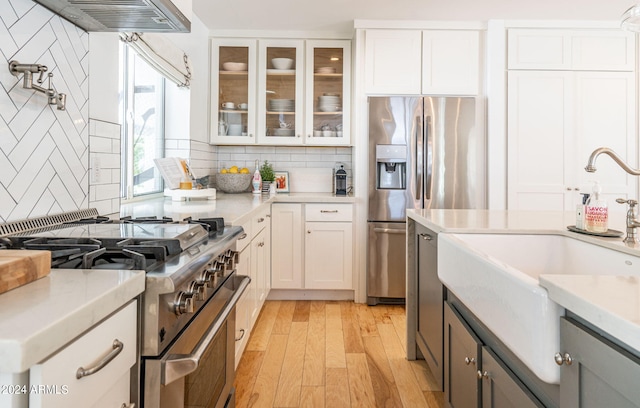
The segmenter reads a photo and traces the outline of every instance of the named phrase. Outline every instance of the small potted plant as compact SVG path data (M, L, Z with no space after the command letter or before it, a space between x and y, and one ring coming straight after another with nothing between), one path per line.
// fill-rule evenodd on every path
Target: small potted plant
M275 178L275 174L272 165L266 159L264 163L260 168L260 173L262 180L262 192L265 193L269 192L270 185L274 182Z

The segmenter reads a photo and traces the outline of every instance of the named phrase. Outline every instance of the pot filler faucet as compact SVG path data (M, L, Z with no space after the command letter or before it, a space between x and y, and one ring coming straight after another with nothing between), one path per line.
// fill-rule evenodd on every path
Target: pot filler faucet
M615 202L622 204L628 204L629 206L626 218L626 236L623 240L624 243L633 246L639 242L635 229L640 227L640 222L637 218L636 207L639 201L631 199L626 200L622 198L618 198ZM605 147L601 147L594 150L589 157L587 165L585 168L586 171L592 173L596 171L595 162L598 156L602 154L605 154L609 156L625 171L629 174L637 176L640 176L640 169L634 169L624 162L620 156L610 149Z
M21 64L17 61L13 60L9 62L9 70L11 74L17 77L20 73L24 73L23 82L23 88L28 89L32 89L45 94L48 98L48 104L52 105L56 105L58 110L65 111L66 99L66 94L62 93L58 93L51 83L51 78L53 77L53 73L48 73L48 88L42 87L44 73L48 70L47 66L39 64ZM39 73L39 77L36 81L37 85L33 83L33 73Z

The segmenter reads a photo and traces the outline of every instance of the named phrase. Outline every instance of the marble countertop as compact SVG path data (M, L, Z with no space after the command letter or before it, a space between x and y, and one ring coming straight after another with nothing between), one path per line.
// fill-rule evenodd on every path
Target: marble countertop
M224 217L226 225L238 225L245 222L253 211L265 204L276 202L314 202L351 203L355 202L355 198L351 196L338 197L330 193L284 193L273 196L263 195L254 195L250 193L236 194L227 194L218 192L215 200L172 201L168 198L161 197L128 203L121 205L120 217L127 216L138 217L154 215L159 217L165 216L177 219L183 219L190 216L195 219L206 217Z
M145 283L145 271L81 270L53 269L48 276L0 295L0 373L18 373L27 370L33 365L43 360L112 313L144 291Z
M637 276L594 276L580 275L578 270L575 274L551 275L540 275L539 284L547 290L551 299L560 305L616 338L640 354L640 266ZM604 238L575 233L567 230L566 226L575 224L575 216L574 212L511 211L489 210L408 210L407 217L439 233L508 233L555 234L567 236L640 257L640 246L631 247L623 243L621 238ZM625 231L624 218L620 216L609 228Z

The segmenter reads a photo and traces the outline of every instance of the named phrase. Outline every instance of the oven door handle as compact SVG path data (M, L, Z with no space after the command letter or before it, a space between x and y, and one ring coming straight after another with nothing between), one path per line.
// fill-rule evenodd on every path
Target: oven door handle
M219 316L199 343L193 353L188 355L171 355L162 363L161 384L167 385L196 371L200 360L211 342L226 320L249 284L251 279L247 276L243 276L236 290Z

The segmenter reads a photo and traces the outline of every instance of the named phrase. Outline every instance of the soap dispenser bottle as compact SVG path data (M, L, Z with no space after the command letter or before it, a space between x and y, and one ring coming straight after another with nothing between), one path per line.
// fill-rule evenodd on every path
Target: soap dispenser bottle
M582 197L581 203L576 206L576 228L583 230L585 229L585 210L588 199L591 194L585 193L581 193Z
M601 195L601 188L598 182L596 180L593 187L592 193L587 202L585 209L585 229L590 232L600 233L604 233L608 231L608 208L607 203Z
M253 188L252 193L255 194L260 194L261 192L261 188L262 180L261 175L259 169L259 163L257 159L256 161L256 169L253 176L252 181L252 186Z

